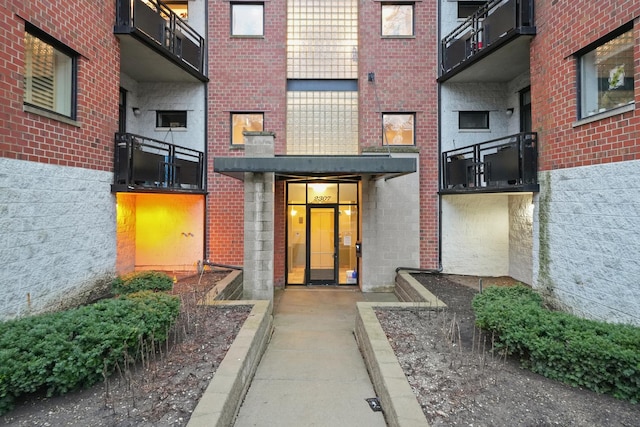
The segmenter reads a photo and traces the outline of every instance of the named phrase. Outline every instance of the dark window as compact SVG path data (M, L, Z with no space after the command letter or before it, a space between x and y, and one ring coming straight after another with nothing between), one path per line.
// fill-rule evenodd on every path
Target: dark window
M489 111L459 111L459 129L489 129Z
M462 19L466 19L487 3L486 1L459 1L457 5L458 7L458 18Z
M636 72L634 61L634 50L635 46L633 29L630 28L621 33L619 31L602 39L597 45L582 53L578 57L579 65L580 97L580 119L633 103L634 99L634 77Z
M157 111L156 118L156 127L161 128L187 128L187 111Z
M25 37L24 88L24 103L41 109L46 110L74 119L76 114L76 90L77 54L27 23Z

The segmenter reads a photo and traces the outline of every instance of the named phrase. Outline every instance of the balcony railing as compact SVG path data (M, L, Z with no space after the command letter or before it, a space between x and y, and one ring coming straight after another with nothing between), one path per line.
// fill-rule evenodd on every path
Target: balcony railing
M153 190L163 192L203 192L203 186L204 154L199 151L128 133L117 133L115 137L115 169L113 191L122 191Z
M116 24L113 33L135 35L166 54L200 74L205 76L205 56L206 46L204 38L186 23L163 2L156 0L116 0ZM139 58L132 58L133 61Z
M534 25L534 0L490 0L462 23L441 41L441 74L445 74L466 62L470 62L476 57L488 52L502 43L518 35L534 35L536 31Z
M540 191L537 179L537 134L526 132L488 141L444 152L441 156L442 166L442 180L441 193L505 192L510 191Z

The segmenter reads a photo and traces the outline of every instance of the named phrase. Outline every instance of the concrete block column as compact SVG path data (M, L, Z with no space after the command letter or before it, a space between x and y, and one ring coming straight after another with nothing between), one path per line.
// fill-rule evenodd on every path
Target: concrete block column
M274 172L258 173L246 172L244 180L244 299L260 300L264 299L273 300L274 287ZM273 157L275 135L271 132L245 132L245 157Z

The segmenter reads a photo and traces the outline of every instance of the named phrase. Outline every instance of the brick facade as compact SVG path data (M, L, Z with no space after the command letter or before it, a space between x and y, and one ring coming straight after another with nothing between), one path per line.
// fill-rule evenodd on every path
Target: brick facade
M36 1L18 2L5 0L0 7L3 31L0 36L0 44L4 47L1 56L2 84L0 88L0 96L4 101L2 105L2 120L7 122L0 127L0 157L44 163L106 171L111 171L113 162L113 134L117 130L119 70L117 41L113 34L113 17L115 13L115 2L85 2L82 7L76 7L67 1ZM77 104L77 126L36 114L23 111L23 77L25 20L78 53Z
M540 29L531 44L531 75L533 130L538 132L540 137L539 167L541 171L640 159L640 112L637 108L633 111L588 123L576 125L578 95L577 78L577 61L574 54L627 23L634 21L635 49L635 88L636 104L640 103L640 93L638 89L640 78L640 45L637 41L640 37L640 4L635 0L598 2L586 1L568 3L562 2L536 1L536 26Z

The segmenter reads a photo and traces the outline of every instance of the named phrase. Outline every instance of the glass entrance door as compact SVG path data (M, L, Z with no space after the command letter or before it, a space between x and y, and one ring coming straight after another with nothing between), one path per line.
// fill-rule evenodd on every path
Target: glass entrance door
M309 221L308 225L309 247L308 259L309 267L309 276L308 280L310 284L334 285L337 284L336 270L337 258L337 254L336 207L321 207L309 206Z

